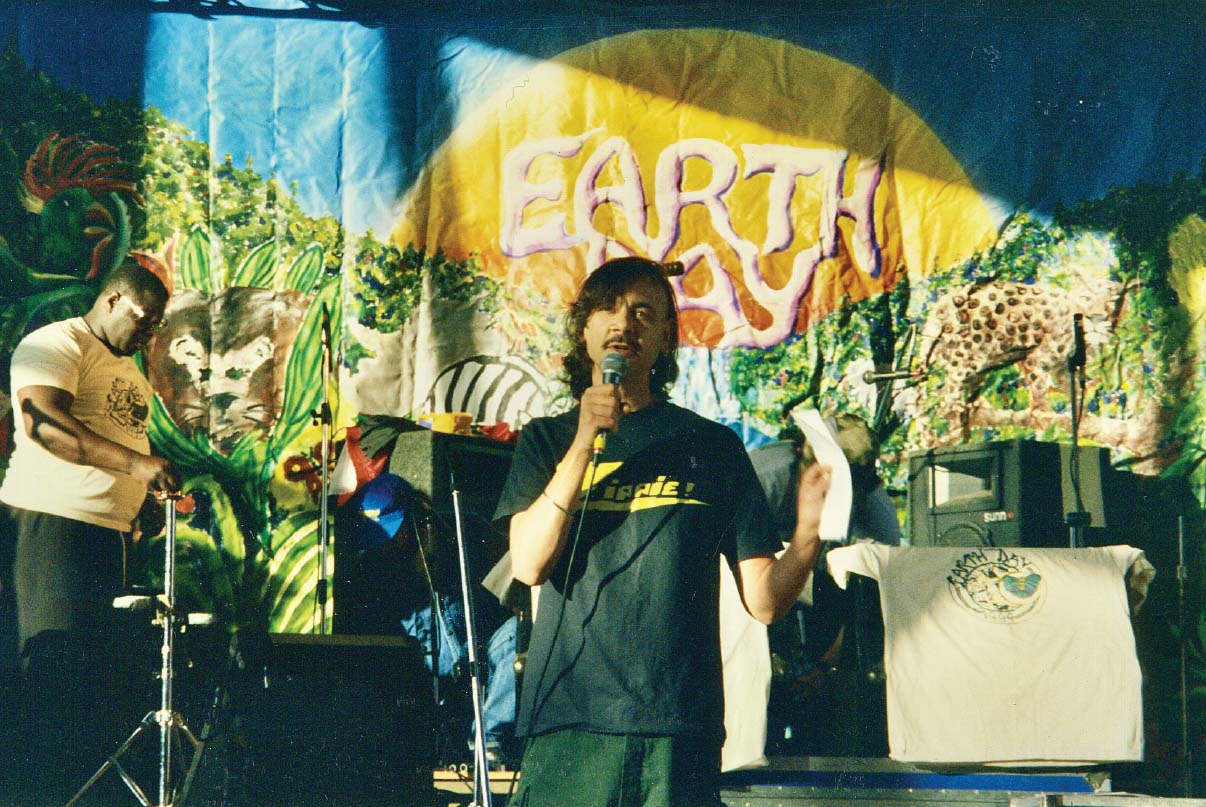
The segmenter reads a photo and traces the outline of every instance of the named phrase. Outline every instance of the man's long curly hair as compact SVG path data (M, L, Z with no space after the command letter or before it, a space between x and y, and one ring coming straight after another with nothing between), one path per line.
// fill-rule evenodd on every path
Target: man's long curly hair
M657 358L650 371L650 391L655 398L666 398L678 374L677 353L678 314L673 290L667 278L663 265L645 258L627 257L607 261L588 275L576 299L565 316L565 325L571 348L563 360L564 378L569 384L573 396L576 400L591 386L593 365L583 337L586 322L590 315L599 309L609 309L621 295L636 282L645 278L653 279L663 291L667 301L669 326L673 339L671 347Z

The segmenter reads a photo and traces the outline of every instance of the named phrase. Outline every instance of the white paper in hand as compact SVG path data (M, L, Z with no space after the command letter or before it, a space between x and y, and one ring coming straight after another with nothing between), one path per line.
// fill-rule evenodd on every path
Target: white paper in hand
M820 525L820 540L825 541L845 542L847 536L852 504L852 482L848 463L832 432L816 409L796 409L790 413L812 448L818 462L831 467L831 482L823 508Z

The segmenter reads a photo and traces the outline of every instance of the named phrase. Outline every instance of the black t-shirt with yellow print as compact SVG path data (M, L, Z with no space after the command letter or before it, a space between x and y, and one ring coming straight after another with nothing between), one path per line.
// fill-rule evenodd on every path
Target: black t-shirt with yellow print
M667 402L658 402L623 417L598 463L586 509L578 513L556 570L542 589L520 696L518 730L521 736L535 736L566 727L610 733L723 737L723 701L718 619L719 553L731 564L748 557L778 551L764 495L739 437L732 430ZM560 416L535 419L523 429L495 518L502 520L527 508L541 493L574 438L578 420L577 408ZM568 564L579 518L584 520L565 597ZM593 479L588 469L583 488Z

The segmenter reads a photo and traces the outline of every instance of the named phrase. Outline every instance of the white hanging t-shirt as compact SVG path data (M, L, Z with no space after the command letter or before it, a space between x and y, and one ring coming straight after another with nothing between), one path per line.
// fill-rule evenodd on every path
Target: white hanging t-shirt
M1142 589L1155 573L1140 550L1127 546L1078 549L1035 549L1020 547L894 547L867 543L831 550L827 557L830 573L843 589L851 572L878 580L884 621L890 757L902 761L944 763L1014 763L1135 761L1142 759L1143 743L1140 670L1129 615L1125 577L1133 567L1132 586Z
M768 718L767 713L772 675L767 627L748 614L743 603L734 576L725 559L721 558L719 609L721 653L723 669L723 688L725 701L724 724L726 735L721 755L721 770L725 771L766 764L765 750Z

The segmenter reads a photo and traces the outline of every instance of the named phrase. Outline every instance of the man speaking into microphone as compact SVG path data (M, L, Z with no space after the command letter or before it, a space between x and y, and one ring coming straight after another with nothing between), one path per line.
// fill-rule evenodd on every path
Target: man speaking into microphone
M763 493L740 439L733 431L670 403L666 397L676 376L677 312L664 265L640 258L620 258L606 263L589 275L565 318L570 350L564 360L565 374L578 405L564 415L535 419L523 429L495 518L509 523L511 563L517 580L542 588L520 696L517 730L526 739L520 785L511 803L531 807L712 807L719 804L720 749L723 741L723 703L718 617L720 555L733 568L747 611L767 624L790 608L817 556L820 512L829 481L828 469L819 465L802 476L797 496L798 521L792 542L781 558Z

